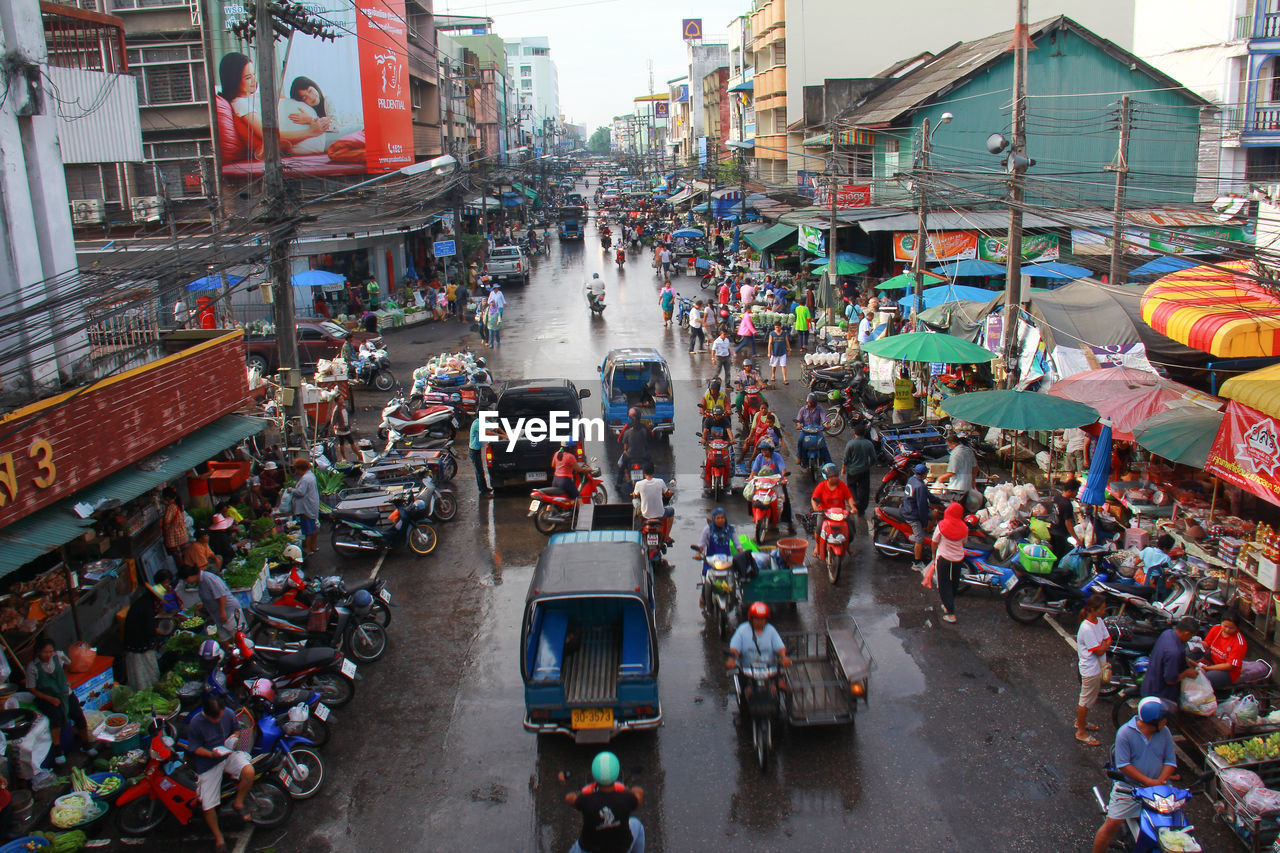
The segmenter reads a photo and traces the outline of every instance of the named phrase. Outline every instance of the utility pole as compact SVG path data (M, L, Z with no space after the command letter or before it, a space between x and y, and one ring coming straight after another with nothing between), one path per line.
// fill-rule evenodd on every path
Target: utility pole
M255 0L255 23L258 64L259 98L263 140L263 190L266 203L268 227L272 229L269 260L270 277L273 283L273 317L275 325L279 367L284 376L282 385L287 384L292 390L292 405L285 407L292 417L305 418L301 395L295 311L289 265L289 246L295 234L294 225L284 225L287 214L279 135L274 51L275 29L269 0Z
M837 272L838 268L837 239L837 209L838 183L836 163L836 122L834 118L828 125L828 132L831 150L829 181L829 233L827 249L827 276L829 288L828 301L830 309L834 312L837 304Z
M930 166L931 138L930 120L926 117L922 121L921 132L920 159L919 169L915 178L918 197L916 244L912 267L914 279L915 309L913 313L917 315L923 310L924 266L927 250L927 211L926 188L927 174Z
M1116 173L1116 183L1113 210L1113 230L1109 272L1109 282L1114 285L1119 284L1121 279L1121 268L1124 249L1123 238L1124 206L1128 168L1127 161L1131 120L1131 108L1130 95L1122 95L1120 106L1119 145L1115 162L1106 168Z
M1025 130L1027 54L1030 39L1027 26L1028 0L1015 0L1017 7L1017 22L1013 37L1014 67L1012 110L1012 139L1008 157L1008 169L1010 181L1009 224L1007 239L1006 289L1005 294L1006 306L1004 323L1006 376L1005 387L1012 388L1017 384L1020 357L1017 332L1022 300L1021 276L1023 212L1025 159Z

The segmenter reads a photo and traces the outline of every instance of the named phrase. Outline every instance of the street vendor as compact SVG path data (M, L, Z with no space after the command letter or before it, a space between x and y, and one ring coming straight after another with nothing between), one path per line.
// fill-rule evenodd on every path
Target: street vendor
M972 448L965 444L955 432L948 432L946 439L949 454L947 471L936 479L938 484L946 484L949 490L959 493L967 511L975 511L982 502L982 495L974 489L975 480L976 456Z
M1245 661L1244 657L1248 650L1247 642L1239 630L1237 616L1230 611L1222 617L1221 623L1208 630L1203 643L1212 662L1202 666L1205 676L1212 684L1216 693L1226 692L1235 684L1258 682L1270 676L1272 669L1268 663L1259 660Z
M62 766L66 761L61 741L64 728L69 718L75 725L77 734L83 744L92 744L84 714L78 699L70 688L66 671L71 659L63 652L58 650L53 640L46 637L36 642L33 660L27 666L25 672L27 690L34 695L36 707L49 721L55 763ZM90 750L90 755L96 755L96 750Z
M245 622L240 603L234 596L221 576L209 571L205 571L197 567L188 567L183 574L183 579L189 587L196 587L201 602L209 617L217 626L220 639L228 640L238 631L245 631Z

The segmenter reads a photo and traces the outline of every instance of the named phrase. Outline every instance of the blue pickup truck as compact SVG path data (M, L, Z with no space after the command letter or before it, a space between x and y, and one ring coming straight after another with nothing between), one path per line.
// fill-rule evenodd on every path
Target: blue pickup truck
M540 734L571 735L577 743L605 743L621 732L657 729L663 721L658 692L658 653L655 622L654 582L638 533L626 530L596 530L553 534L536 565L526 598L520 645L526 709L523 724L526 730Z
M599 369L602 388L602 416L609 430L617 437L627 423L629 409L638 409L642 421L658 436L668 439L674 428L674 401L669 370L664 358L655 348L628 347L610 351Z

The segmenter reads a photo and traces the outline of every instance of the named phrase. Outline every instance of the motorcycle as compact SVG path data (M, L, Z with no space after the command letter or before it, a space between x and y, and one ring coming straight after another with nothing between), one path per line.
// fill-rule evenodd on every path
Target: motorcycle
M288 719L288 713L282 715L272 714L273 704L268 697L254 695L250 702L256 733L250 754L276 755L281 760L277 778L294 800L308 799L318 793L325 776L323 760L314 748L315 744L309 739L303 736L286 732L280 718Z
M651 573L656 572L662 563L668 546L663 539L662 519L645 519L641 526L641 537L645 550Z
M615 260L617 265L620 270L624 267L626 259L626 254L624 248L619 247L615 254Z
M534 521L535 528L544 535L550 535L557 532L571 530L576 523L579 506L592 503L598 506L607 502L607 490L598 467L594 467L590 473L580 473L577 480L579 495L575 502L565 490L549 486L532 489L528 514Z
M453 407L446 405L430 405L417 410L410 410L407 401L401 396L390 400L382 410L382 420L378 428L378 437L386 439L393 430L403 437L427 435L429 437L445 438L452 441L459 424L458 416Z
M691 545L694 555L693 559L702 563L702 576L701 589L704 614L712 619L722 641L729 640L734 629L734 616L741 608L741 592L731 556L724 554L703 555L696 545Z
M823 426L805 426L800 429L796 450L797 461L799 465L807 469L815 483L821 479L820 471L823 465L831 460L830 455L823 432Z
M1005 601L1007 612L1011 619L1022 624L1033 624L1047 614L1060 615L1076 615L1094 592L1097 585L1106 580L1107 574L1094 574L1082 583L1075 583L1069 570L1055 569L1046 574L1027 571L1025 565L1031 561L1021 561L1013 567L1016 581L1008 590ZM1030 560L1040 559L1048 560L1052 557L1034 558Z
M608 252L612 245L612 241L610 236L607 234L601 237L600 241L603 251Z
M585 292L588 307L592 314L598 316L602 315L606 307L604 295L596 292L588 287Z
M269 575L265 585L269 604L275 606L308 609L320 598L324 598L334 604L350 607L352 597L360 590L368 591L374 601L369 615L385 628L389 626L391 619L391 595L383 578L367 579L348 586L340 576L330 576L323 579L308 581L299 566L292 566L287 573Z
M388 644L387 633L380 623L369 616L373 598L365 592L354 596L355 603L350 607L333 604L328 598L318 599L306 610L296 607L253 603L249 614L253 623L251 637L256 644L271 646L279 642L297 641L338 648L358 661L367 663L379 660Z
M762 399L761 379L754 377L742 385L743 400L739 407L740 420L745 435L749 429L755 414L760 410Z
M1178 831L1189 835L1192 827L1183 811L1183 806L1194 795L1193 791L1213 775L1213 771L1208 771L1193 782L1188 789L1165 784L1143 787L1133 786L1133 780L1118 770L1109 762L1107 766L1107 774L1110 779L1122 783L1115 796L1129 795L1143 806L1140 816L1122 821L1119 839L1123 849L1132 853L1155 853L1168 849L1201 849L1197 842L1194 848L1185 846L1174 848L1165 846L1161 839L1162 833ZM1095 785L1093 793L1104 815L1107 811L1108 799Z
M387 351L381 348L375 349L362 343L356 360L352 366L354 377L368 388L374 388L381 392L386 392L395 387L396 383L395 377L390 369L390 363Z
M912 474L915 466L924 461L924 456L918 449L905 447L892 458L889 469L885 474L875 493L875 503L881 503L892 489L903 487Z
M739 667L734 674L734 685L739 701L740 710L750 722L752 729L753 745L759 765L762 770L767 767L769 756L773 748L773 724L781 715L782 708L778 682L780 677L778 667L756 667Z
M447 439L423 440L418 446L410 447L401 446L403 438L398 432L392 431L387 438L387 442L381 454L374 451L372 442L367 439L362 439L356 443L362 461L351 469L353 473L361 473L361 466L402 465L424 465L439 482L446 483L453 479L458 469L452 446Z
M157 725L149 745L147 766L139 781L119 795L115 804L117 826L123 835L134 837L149 834L160 826L170 814L185 827L195 818L204 819L198 791L198 778L195 769L178 758L175 749L185 748L171 735L166 733ZM250 824L272 828L281 824L288 818L292 800L288 792L274 781L281 761L278 754L264 754L252 759L255 780L244 800ZM234 795L239 781L222 774L220 800L225 802Z
M1109 598L1108 615L1124 616L1128 610L1133 618L1150 622L1155 627L1166 627L1189 615L1201 621L1213 621L1224 611L1226 602L1219 590L1218 579L1211 577L1193 577L1182 562L1182 568L1174 567L1165 570L1165 582L1168 590L1162 599L1156 599L1157 590L1154 586L1134 584L1121 578L1108 576L1107 580L1096 585L1096 591Z
M783 474L769 474L754 476L750 482L751 486L749 499L752 517L755 529L755 540L758 545L763 543L764 534L770 529L775 529L780 519L783 499L782 485Z
M914 557L914 544L911 540L912 534L911 524L902 514L900 507L877 505L875 509L872 542L874 549L885 557Z
M688 328L690 314L694 309L694 301L690 298L678 296L676 302L675 321L678 326L682 328Z
M264 648L260 650L243 632L236 632L228 654L223 658L222 667L228 689L247 690L247 683L259 678L270 678L278 693L283 689L302 689L316 691L325 705L331 708L342 708L354 698L357 666L336 649L324 647L311 647L298 651ZM270 661L263 657L268 654L279 655Z
M808 529L811 525L817 527L815 556L826 565L829 582L834 585L838 582L843 562L851 544L852 532L848 519L848 511L843 508L826 508L819 519L817 513L811 514L805 525Z
M393 495L389 501L396 506L383 523L379 509L335 510L331 513L332 528L331 545L336 554L346 557L383 551L395 551L407 542L414 552L424 556L430 554L438 543L438 533L428 519L430 511L427 502L410 495Z
M714 434L705 441L705 456L703 466L703 475L705 487L713 498L717 500L723 495L729 493L732 476L732 443L724 434L723 430L717 429Z
M274 702L265 711L275 716L283 731L288 734L305 736L318 748L328 744L330 737L329 723L337 721L328 705L324 703L318 691L298 688L280 688L275 691ZM227 689L227 677L218 660L209 666L203 686L203 693L213 693L222 698L227 708L237 710L246 704L239 697ZM187 721L201 710L198 705L202 694L181 696L183 711L190 710ZM298 707L306 708L308 715L304 720L299 720Z

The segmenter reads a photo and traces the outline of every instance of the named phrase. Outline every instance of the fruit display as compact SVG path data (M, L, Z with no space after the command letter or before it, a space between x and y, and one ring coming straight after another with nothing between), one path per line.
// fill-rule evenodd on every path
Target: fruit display
M1219 744L1212 750L1225 764L1232 765L1244 763L1253 763L1280 758L1280 731L1264 737L1254 737L1250 739Z
M195 615L184 620L180 625L181 628L186 630L193 631L200 629L205 625L205 621L202 617Z

